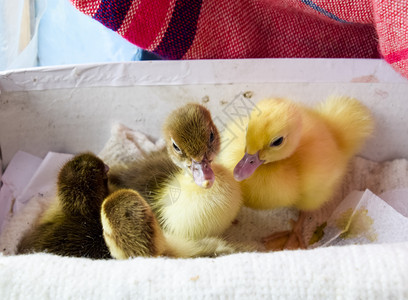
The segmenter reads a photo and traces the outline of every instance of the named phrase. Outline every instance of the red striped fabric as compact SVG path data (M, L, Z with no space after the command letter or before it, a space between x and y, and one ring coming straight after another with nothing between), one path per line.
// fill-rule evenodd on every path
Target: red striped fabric
M118 33L132 43L137 45L141 48L151 51L157 46L162 38L169 22L176 0L168 1L149 1L139 0L134 2L127 16L123 28L120 28Z
M123 11L126 0L71 0L75 7L99 21L106 26L114 29L126 39L138 46L168 59L241 58L277 58L288 57L317 58L378 58L382 57L404 75L408 77L408 0L233 0L157 0L153 1L141 0L133 0L125 15ZM122 9L112 9L116 6Z
M89 0L85 1L79 0L80 1L73 0L71 1L75 7L87 15L89 15L93 17L96 12L97 12L102 0Z
M402 74L408 78L408 0L378 0L374 2L374 10L375 22L379 37L379 44L381 52L384 56L385 60L389 63Z

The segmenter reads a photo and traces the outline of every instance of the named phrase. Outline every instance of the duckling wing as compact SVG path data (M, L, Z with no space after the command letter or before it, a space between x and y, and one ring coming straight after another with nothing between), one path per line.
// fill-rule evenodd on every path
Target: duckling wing
M161 190L168 184L175 175L182 170L172 162L167 153L166 149L163 150L152 152L143 159L137 160L125 166L112 167L112 168L108 175L111 189L116 190L120 188L127 188L135 190L144 198L153 209L156 214L159 213L161 204L159 195Z

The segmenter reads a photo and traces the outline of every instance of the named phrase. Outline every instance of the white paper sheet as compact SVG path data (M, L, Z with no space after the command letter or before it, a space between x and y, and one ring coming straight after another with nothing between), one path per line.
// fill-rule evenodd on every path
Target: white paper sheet
M380 195L381 200L382 199L402 215L408 218L408 188L406 189L400 189L390 190L385 192Z
M335 210L328 220L327 225L324 229L324 234L321 240L311 247L335 245L366 244L369 243L395 243L408 241L408 218L405 214L408 207L408 189L401 189L403 190L389 191L383 195L387 198L387 202L382 199L368 190L363 192L359 191L354 191L345 198Z
M44 159L27 185L21 193L16 199L14 208L14 212L18 212L26 203L36 195L40 195L48 197L53 197L56 193L56 182L59 170L63 165L68 160L74 156L71 154L57 153L53 152L49 152Z
M16 200L23 191L41 163L42 159L25 152L19 151L14 155L2 177L2 182L3 184L0 190L0 232L3 227L3 223L7 218L9 214L13 209L14 204Z

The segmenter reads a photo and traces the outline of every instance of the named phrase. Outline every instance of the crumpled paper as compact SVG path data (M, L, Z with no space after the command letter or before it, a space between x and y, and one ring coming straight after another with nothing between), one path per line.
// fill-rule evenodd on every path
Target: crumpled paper
M118 123L111 128L111 136L98 156L102 158L107 165L112 166L112 165L125 164L143 157L148 153L160 149L165 146L163 139L158 139L155 143L143 133L131 129L122 124Z
M395 243L408 241L408 189L399 189L386 192L378 196L368 190L362 191L353 191L339 204L327 221L316 230L313 237L318 241L310 247L312 248L324 246L375 243Z

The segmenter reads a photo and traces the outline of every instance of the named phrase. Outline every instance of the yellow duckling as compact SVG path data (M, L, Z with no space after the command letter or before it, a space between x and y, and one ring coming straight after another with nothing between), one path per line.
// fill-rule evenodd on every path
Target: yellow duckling
M312 211L319 208L330 199L344 176L350 158L357 153L367 138L373 132L373 121L369 110L355 99L344 97L332 97L313 109L284 99L269 99L259 102L250 115L246 133L226 129L224 137L232 142L221 154L218 160L233 171L236 179L241 182L245 205L257 209L269 209L292 206L298 208L301 212L290 236L286 243L285 248L294 248L298 238L297 246L306 247L300 233L304 215L301 211ZM231 132L237 137L232 139ZM279 233L270 238L279 236Z
M164 235L171 238L174 244L182 244L186 241L195 241L211 237L218 237L231 225L240 210L242 203L242 197L239 183L234 180L233 173L220 164L212 163L220 148L220 136L212 120L210 112L204 107L198 104L187 104L171 113L165 122L163 132L167 147L163 150L151 153L146 157L125 166L112 167L109 176L109 182L112 192L121 189L131 189L138 192L151 208ZM198 243L205 248L216 249L223 249L222 241L220 248L208 244L217 245L216 241L209 239L207 245L205 240ZM201 248L194 242L193 248Z

